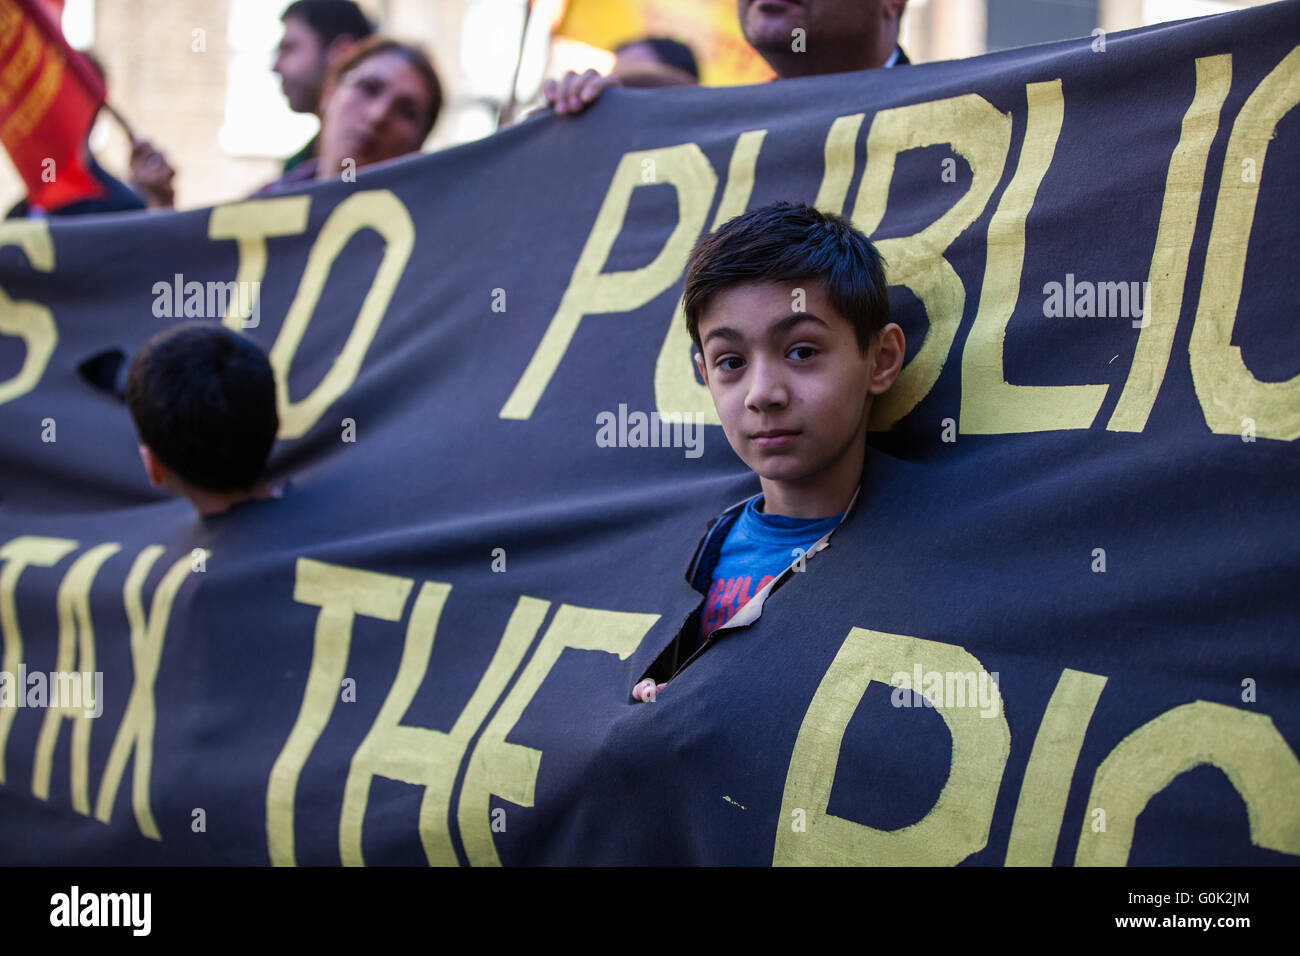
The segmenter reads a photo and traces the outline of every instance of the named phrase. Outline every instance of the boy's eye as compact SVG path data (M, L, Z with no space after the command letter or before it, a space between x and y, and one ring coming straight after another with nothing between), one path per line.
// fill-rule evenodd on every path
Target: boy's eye
M744 364L743 360L738 356L731 355L724 356L716 360L715 366L723 370L732 371L736 370Z
M806 360L810 359L817 354L817 349L811 346L803 345L799 345L790 350L789 355L800 360Z

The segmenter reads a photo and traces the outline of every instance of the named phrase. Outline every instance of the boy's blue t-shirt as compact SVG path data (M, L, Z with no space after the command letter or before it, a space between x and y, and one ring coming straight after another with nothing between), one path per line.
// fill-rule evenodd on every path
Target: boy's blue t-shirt
M840 523L842 515L811 519L768 514L760 510L764 497L758 496L747 504L732 526L721 548L701 618L700 639L705 642L713 630L727 621L773 578L786 569L796 558L795 549L807 550Z

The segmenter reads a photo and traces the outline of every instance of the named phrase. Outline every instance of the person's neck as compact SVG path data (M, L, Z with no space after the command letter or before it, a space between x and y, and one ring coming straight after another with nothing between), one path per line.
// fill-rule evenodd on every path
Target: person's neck
M777 481L759 477L763 493L762 512L769 514L811 519L831 517L846 510L863 477L862 459L859 455L856 459L856 467L851 461L831 472L824 472L799 482Z
M189 488L184 492L185 496L191 503L201 517L209 517L226 513L237 505L250 500L276 497L276 489L266 483L260 482L249 489L229 492L216 492L193 488Z
M780 80L809 76L853 72L881 68L889 59L897 44L896 39L872 51L853 51L843 56L823 55L816 57L788 50L774 51L765 58Z
M316 181L321 181L338 177L341 173L342 167L341 161L336 159L327 160L322 156L318 156L317 161L317 165L313 179Z

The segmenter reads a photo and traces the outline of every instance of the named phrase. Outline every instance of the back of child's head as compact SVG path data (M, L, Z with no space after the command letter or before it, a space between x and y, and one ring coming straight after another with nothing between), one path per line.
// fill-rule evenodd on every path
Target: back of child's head
M869 239L842 216L822 212L809 205L780 201L735 217L697 242L688 261L683 299L688 330L697 348L701 347L698 326L701 318L716 295L740 284L799 281L820 282L832 306L853 324L860 350L866 355L871 338L891 321L883 260Z
M217 492L248 490L259 482L278 429L275 379L266 354L252 341L216 323L195 321L178 325L153 336L135 356L127 376L126 397L141 442L185 482L203 490Z

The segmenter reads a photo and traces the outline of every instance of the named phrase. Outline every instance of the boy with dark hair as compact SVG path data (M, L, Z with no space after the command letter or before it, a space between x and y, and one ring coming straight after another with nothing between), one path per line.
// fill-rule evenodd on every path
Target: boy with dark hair
M216 323L196 321L178 325L153 336L135 356L127 376L126 399L139 436L140 455L151 484L187 498L202 517L221 514L245 500L279 496L261 477L278 429L275 379L266 354L256 344Z
M884 264L871 242L842 217L782 201L737 217L697 243L688 263L683 300L688 329L697 349L695 359L732 448L759 477L761 493L726 510L711 522L692 559L687 580L707 598L633 691L634 700L652 700L665 683L726 631L748 625L760 616L764 600L825 547L856 501L863 477L868 421L873 399L890 388L903 365L905 346L902 330L890 320Z

